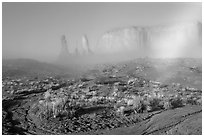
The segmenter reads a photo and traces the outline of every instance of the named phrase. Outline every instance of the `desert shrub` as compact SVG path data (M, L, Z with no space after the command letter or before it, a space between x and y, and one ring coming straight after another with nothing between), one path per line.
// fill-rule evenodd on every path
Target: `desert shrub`
M144 98L140 97L138 97L134 99L133 108L133 110L137 112L138 113L142 113L147 110L148 104L150 104L146 101L142 99Z
M148 105L149 107L149 102L144 100L143 100L141 101L140 102L140 107L139 112L141 113L149 111L148 109L149 109Z
M137 96L138 97L134 97L134 98L129 100L126 105L126 103L123 105L125 105L124 107L121 103L119 104L114 106L115 110L116 108L116 113L119 114L126 115L130 115L132 113L142 113L144 111L145 107L144 102L143 104L142 98Z
M202 98L201 98L196 101L197 103L197 105L202 105Z
M132 109L138 113L140 113L142 109L142 98L138 96L136 97L134 97L133 102L132 106L133 104Z
M143 106L141 101L139 102L138 103L138 104L134 106L133 105L133 110L134 110L138 113L142 113L142 108Z
M167 100L163 102L163 108L166 110L173 108L172 107L170 102L168 101L170 100Z
M197 105L197 101L192 98L188 98L186 102L186 104Z
M123 111L124 112L120 114L123 114L127 116L132 115L130 114L134 113L134 109L130 107L126 107Z
M183 106L183 102L181 98L179 97L177 97L169 100L170 102L171 108L175 108L182 107Z
M158 98L153 98L149 100L149 107L151 108L150 111L154 111L159 110L163 107L161 103L162 100Z

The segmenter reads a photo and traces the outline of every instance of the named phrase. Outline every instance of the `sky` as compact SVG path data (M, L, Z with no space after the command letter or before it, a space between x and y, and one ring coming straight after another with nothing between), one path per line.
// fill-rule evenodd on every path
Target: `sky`
M131 26L151 26L169 23L192 21L198 21L202 22L202 3L137 3L139 2L131 3L6 3L4 2L2 6L2 54L3 58L31 58L43 61L50 61L54 60L58 57L61 47L61 43L60 39L63 34L66 35L68 44L72 46L76 46L80 44L82 35L87 35L91 47L95 46L98 40L104 32L116 28Z

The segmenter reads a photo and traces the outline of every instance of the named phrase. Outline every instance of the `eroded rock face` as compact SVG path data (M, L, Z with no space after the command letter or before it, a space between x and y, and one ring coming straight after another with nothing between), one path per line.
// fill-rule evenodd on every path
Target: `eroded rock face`
M136 57L146 56L153 57L187 57L192 56L194 57L201 56L201 28L202 24L198 22L191 22L189 23L180 23L176 24L159 26L147 27L137 27L137 26L115 29L107 32L103 34L99 41L98 50L94 51L102 54L110 53L111 54L128 52L129 53L135 54ZM193 49L193 54L192 52Z
M81 44L77 45L79 44L73 45L67 44L67 41L65 36L64 34L61 38L61 50L59 54L59 56L57 60L57 63L63 65L68 65L88 63L91 59L93 54L93 52L89 45L88 39L86 35L83 35L81 40Z
M136 58L146 57L159 58L190 58L194 57L199 58L202 56L202 31L201 33L202 24L199 22L189 22L185 23L179 23L167 25L153 26L144 27L136 26L122 28L116 29L111 30L103 34L99 39L96 46L95 44L91 50L87 36L83 34L80 46L73 45L74 49L73 53L70 53L67 47L67 44L65 36L62 36L62 48L59 59L63 64L69 63L72 64L87 64L91 62L98 63L115 62L124 61Z

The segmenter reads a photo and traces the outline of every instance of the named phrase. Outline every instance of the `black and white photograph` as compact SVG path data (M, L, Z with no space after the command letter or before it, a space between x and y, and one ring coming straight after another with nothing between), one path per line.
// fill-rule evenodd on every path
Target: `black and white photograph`
M5 2L2 5L2 75L1 90L2 98L2 135L202 135L202 2L95 2Z

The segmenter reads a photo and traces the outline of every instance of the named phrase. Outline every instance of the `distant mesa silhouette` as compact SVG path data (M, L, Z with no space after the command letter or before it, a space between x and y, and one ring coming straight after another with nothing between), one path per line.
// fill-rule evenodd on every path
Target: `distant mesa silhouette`
M121 28L117 28L106 32L98 39L97 45L92 46L91 50L88 39L86 35L83 35L81 39L81 45L79 46L74 45L75 47L73 54L69 51L70 43L67 42L65 35L62 35L61 42L61 50L59 56L59 62L66 63L86 63L94 61L95 62L118 60L119 61L141 57L166 58L177 58L196 57L200 58L202 55L202 22L185 22L183 23L178 23L162 25L154 26L133 26Z

